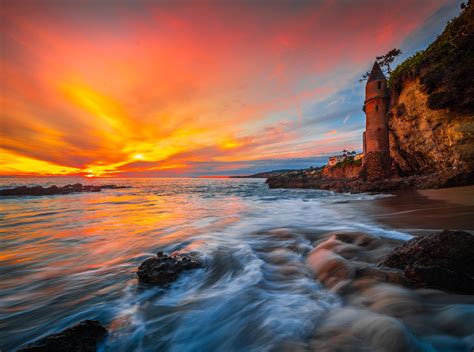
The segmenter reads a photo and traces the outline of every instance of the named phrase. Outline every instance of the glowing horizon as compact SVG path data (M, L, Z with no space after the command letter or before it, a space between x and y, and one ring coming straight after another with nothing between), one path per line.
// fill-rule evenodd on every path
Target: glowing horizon
M19 1L3 3L0 11L2 48L0 60L2 83L1 93L0 176L16 175L21 176L190 176L243 174L293 166L313 165L329 154L345 149L360 149L364 118L361 110L363 85L357 83L358 76L370 66L374 57L394 47L401 47L410 56L412 50L422 48L433 39L459 6L452 1L382 2L369 1L354 3L328 1L312 2L248 2L86 1L47 1Z

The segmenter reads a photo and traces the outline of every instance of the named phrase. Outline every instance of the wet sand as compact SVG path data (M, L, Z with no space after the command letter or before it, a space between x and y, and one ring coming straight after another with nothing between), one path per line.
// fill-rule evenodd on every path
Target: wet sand
M421 235L431 233L441 229L464 230L474 233L474 186L440 189L417 190L394 192L392 197L385 198L374 201L363 201L357 203L357 210L363 214L375 220L395 229L404 231L414 235Z

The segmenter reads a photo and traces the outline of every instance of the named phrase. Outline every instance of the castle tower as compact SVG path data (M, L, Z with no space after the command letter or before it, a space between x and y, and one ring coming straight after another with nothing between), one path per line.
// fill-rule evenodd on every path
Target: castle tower
M387 177L390 169L389 143L387 121L387 115L389 108L389 97L386 78L377 62L375 62L368 78L366 86L366 98L364 104L364 110L366 114L366 130L364 133L364 167L369 181L379 180Z

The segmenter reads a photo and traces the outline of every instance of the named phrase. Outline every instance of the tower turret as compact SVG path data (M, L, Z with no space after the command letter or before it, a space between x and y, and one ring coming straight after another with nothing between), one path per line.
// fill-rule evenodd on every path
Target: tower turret
M366 114L366 130L364 134L364 166L367 172L367 178L370 180L382 179L388 176L390 165L387 117L389 106L389 97L386 79L378 63L375 62L368 78L366 86L366 98L364 104L364 110Z

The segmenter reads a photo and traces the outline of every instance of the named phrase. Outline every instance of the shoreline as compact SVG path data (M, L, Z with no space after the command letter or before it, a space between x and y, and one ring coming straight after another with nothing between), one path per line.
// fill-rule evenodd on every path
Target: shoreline
M360 212L360 216L366 216L396 230L405 231L415 236L424 235L445 229L458 230L462 230L474 233L474 186L464 186L462 187L457 187L438 189L414 190L404 190L391 193L393 196L371 201L360 201L354 210Z

